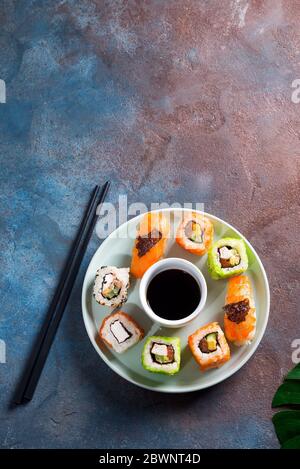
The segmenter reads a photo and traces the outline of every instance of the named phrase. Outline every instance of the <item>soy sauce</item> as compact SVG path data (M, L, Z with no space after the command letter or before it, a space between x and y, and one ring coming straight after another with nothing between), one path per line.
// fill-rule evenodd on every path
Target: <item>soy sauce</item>
M201 291L198 283L192 275L180 269L169 269L158 273L150 282L147 291L147 299L148 303L155 314L164 319L173 320L177 320L182 319L190 315L196 308L199 304L201 297Z

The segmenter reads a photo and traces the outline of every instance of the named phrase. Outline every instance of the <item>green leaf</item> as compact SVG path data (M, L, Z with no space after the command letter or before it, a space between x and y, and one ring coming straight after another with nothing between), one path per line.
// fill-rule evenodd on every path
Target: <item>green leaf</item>
M300 380L300 363L294 367L288 374L286 378L288 380L292 380L292 379L296 380Z
M282 449L300 449L300 410L284 410L286 411L281 411L274 415L272 419L276 433ZM273 398L272 407L285 406L300 406L300 362L288 373L283 383L278 389Z
M291 439L286 441L281 447L283 449L300 449L300 435L297 436Z
M278 439L281 444L285 443L286 441L291 439L297 436L300 436L300 411L286 410L288 411L281 411L274 415L272 419Z
M297 381L287 380L279 387L273 399L272 403L272 407L276 407L284 405L295 405L300 404L300 382Z

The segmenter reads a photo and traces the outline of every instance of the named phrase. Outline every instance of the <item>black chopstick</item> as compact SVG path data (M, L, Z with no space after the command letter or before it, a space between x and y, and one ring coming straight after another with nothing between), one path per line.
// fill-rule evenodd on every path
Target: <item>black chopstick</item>
M44 324L23 377L14 401L17 405L31 400L34 394L37 384L45 363L58 328L71 292L80 266L97 219L97 208L99 204L103 203L109 189L110 183L106 182L102 189L98 186L95 187L88 208L82 221L81 225L69 256L62 276L50 307Z
M69 271L70 271L72 260L78 247L81 237L82 237L87 224L88 218L99 195L100 187L96 186L93 192L87 209L83 218L76 238L74 242L59 282L55 293L39 335L34 346L23 376L15 397L14 402L18 404L23 403L24 397L25 389L32 373L33 368L46 335L53 318L53 312L54 312L62 292L63 285L64 285Z

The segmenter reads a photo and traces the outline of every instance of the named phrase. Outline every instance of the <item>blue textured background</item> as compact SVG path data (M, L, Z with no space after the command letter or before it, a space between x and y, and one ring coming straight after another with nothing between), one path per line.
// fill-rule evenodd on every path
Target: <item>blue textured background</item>
M178 1L22 0L0 0L0 76L7 84L7 103L0 106L1 204L1 287L0 338L7 343L7 364L0 364L0 447L187 447L278 447L271 421L271 399L284 374L291 366L291 341L299 336L297 294L298 261L295 254L299 232L297 223L299 178L299 107L291 102L291 82L299 76L300 14L298 2L264 1ZM102 363L90 344L82 322L80 300L82 280L90 258L99 244L97 237L93 237L34 399L28 406L10 408L9 404L34 339L42 323L69 248L93 186L108 178L114 182L108 200L116 202L119 194L127 194L130 202L204 202L206 210L231 222L252 242L264 261L272 288L272 308L267 332L257 352L247 365L224 383L202 392L178 396L161 395L137 388L118 377Z

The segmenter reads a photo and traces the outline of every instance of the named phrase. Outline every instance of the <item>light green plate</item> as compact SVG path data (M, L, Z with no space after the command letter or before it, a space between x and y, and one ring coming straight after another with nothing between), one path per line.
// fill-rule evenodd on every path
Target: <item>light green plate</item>
M96 252L90 263L85 276L82 293L82 306L84 322L90 339L96 351L109 367L125 379L139 386L156 391L177 393L194 391L209 387L224 380L240 369L251 357L261 341L268 321L270 296L267 276L257 253L246 239L249 267L247 273L250 277L253 285L257 311L257 331L252 344L238 348L230 344L232 358L220 368L201 373L189 350L187 343L188 335L200 327L211 321L218 321L223 328L223 318L222 307L224 303L227 280L212 280L208 273L206 265L207 256L199 257L189 253L180 247L173 239L169 239L165 257L180 257L191 261L199 267L206 279L208 290L207 302L205 308L195 320L186 326L179 329L167 329L151 322L142 309L138 296L139 280L132 279L127 303L123 305L122 310L132 315L144 329L146 335L180 336L182 348L182 363L180 372L173 376L166 376L149 372L143 369L141 362L141 352L145 339L140 343L123 354L118 355L111 351L99 340L98 333L103 318L110 313L108 308L98 305L92 296L92 289L96 271L100 266L111 265L119 267L130 267L132 250L137 225L141 216L138 216L123 224L105 240ZM215 232L214 240L224 237L236 237L245 239L237 230L219 218L206 214L213 223ZM164 209L171 212L171 223L177 225L184 209Z

